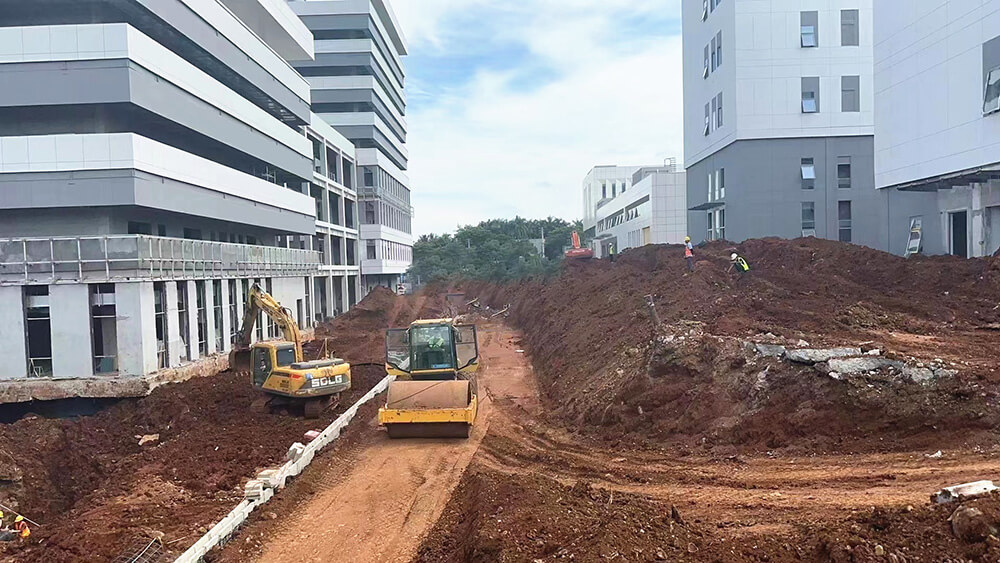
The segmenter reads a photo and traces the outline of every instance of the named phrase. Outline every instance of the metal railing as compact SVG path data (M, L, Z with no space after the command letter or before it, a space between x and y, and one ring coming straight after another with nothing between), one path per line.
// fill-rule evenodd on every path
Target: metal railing
M307 275L317 272L322 261L317 251L138 235L109 235L100 236L0 239L0 284L51 283L61 281L81 281L94 282L127 279L199 279L229 277L273 277Z

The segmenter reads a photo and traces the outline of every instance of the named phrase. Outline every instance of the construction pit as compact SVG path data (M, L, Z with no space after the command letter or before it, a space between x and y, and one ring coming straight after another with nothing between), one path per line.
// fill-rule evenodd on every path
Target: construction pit
M625 252L613 263L586 259L567 263L556 278L503 284L463 282L464 298L446 298L442 286L402 298L380 290L331 325L322 327L309 353L315 356L324 337L330 350L355 364L353 389L337 408L315 422L287 412L250 412L255 393L245 380L226 373L159 388L146 398L122 401L93 415L61 419L30 416L0 426L0 501L41 523L27 541L0 544L0 558L13 561L128 561L133 546L159 538L156 560L173 561L243 499L244 484L261 470L277 465L306 431L321 428L382 379L383 329L460 312L479 326L481 411L469 440L389 440L374 420L380 398L362 406L345 432L218 549L206 561L919 561L1000 561L1000 498L994 492L939 505L930 496L943 487L1000 477L998 434L1000 259L915 258L906 260L852 245L808 239L747 241L736 248L751 264L751 274L739 280L727 273L730 246L717 242L696 250L696 271L687 274L681 247L655 246Z

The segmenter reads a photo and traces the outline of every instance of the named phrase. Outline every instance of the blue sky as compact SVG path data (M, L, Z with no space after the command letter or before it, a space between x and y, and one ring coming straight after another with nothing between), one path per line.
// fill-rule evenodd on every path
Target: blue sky
M592 166L602 164L656 164L671 156L682 158L680 0L395 0L393 5L409 43L410 56L406 57L410 164L415 234L451 232L458 226L498 217L581 217L581 181Z

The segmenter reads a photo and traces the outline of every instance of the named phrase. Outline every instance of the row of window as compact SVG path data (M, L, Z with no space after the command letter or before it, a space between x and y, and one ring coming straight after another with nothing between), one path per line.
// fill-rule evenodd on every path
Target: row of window
M838 188L843 189L848 189L852 187L852 173L851 158L848 156L840 156L837 160L837 176ZM801 171L802 189L807 190L811 190L815 189L817 177L814 158L801 158Z
M353 162L340 152L327 145L322 141L311 135L307 135L313 146L314 171L336 182L340 183L349 189L353 189L354 183L354 167Z
M703 7L702 20L705 21L708 19L710 13L715 11L714 10L721 4L723 0L703 0Z
M800 45L804 48L814 48L820 46L819 23L819 13L815 11L802 11L800 15ZM841 35L840 42L841 46L859 46L859 9L840 10L841 24Z
M724 206L708 212L708 224L707 240L725 240L726 216Z
M715 71L722 66L723 57L722 38L722 31L720 30L708 45L707 43L704 50L704 62L703 77L707 79L711 73Z
M342 198L339 194L322 186L310 184L310 193L314 200L317 220L353 229L356 228L357 222L355 215L357 208L355 201L346 197ZM344 205L344 218L341 222L340 213L341 200Z
M325 234L313 235L313 250L320 252L324 265L341 265L345 264L351 266L357 266L356 255L357 239L347 239L337 236ZM341 248L345 248L342 255Z
M646 215L651 212L650 196L646 196L633 203L614 214L609 216L598 222L596 230L599 232L603 232L625 223Z
M817 113L821 112L820 99L820 77L802 77L801 82L801 113ZM841 76L841 112L860 112L860 76Z
M182 238L190 240L200 240L227 243L255 245L263 243L254 236L221 231L210 231L206 233L199 229L184 227L182 231ZM127 221L127 233L137 235L153 235L153 224L147 222ZM163 224L156 224L156 236L169 237L167 226Z
M719 168L718 170L708 172L708 201L711 202L724 199L726 194L725 187L725 168Z
M841 242L852 242L852 202L849 200L838 201L838 237ZM816 236L816 223L815 202L802 202L801 207L802 211L801 226L803 236Z
M410 190L400 182L381 168L375 167L364 167L363 172L364 187L375 187L380 188L406 205L410 205Z
M412 247L391 241L380 240L378 241L367 241L367 253L366 255L368 260L386 260L412 262Z
M704 134L706 136L710 135L713 131L720 129L724 125L723 108L723 93L719 92L710 102L705 104L705 111Z
M622 180L620 184L616 181L612 181L609 185L606 181L602 183L602 199L608 199L608 189L610 184L611 198L617 197L619 193L623 194L626 192L627 184L626 180Z
M409 234L412 232L412 219L409 213L402 211L396 207L380 200L362 202L364 207L364 211L362 219L363 224L386 226Z

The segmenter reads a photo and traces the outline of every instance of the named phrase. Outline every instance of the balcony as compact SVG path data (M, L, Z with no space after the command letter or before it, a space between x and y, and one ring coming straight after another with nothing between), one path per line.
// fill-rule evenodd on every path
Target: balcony
M79 282L94 283L135 280L277 277L304 276L318 273L321 262L320 253L306 250L138 235L110 235L79 237L0 239L0 284Z

